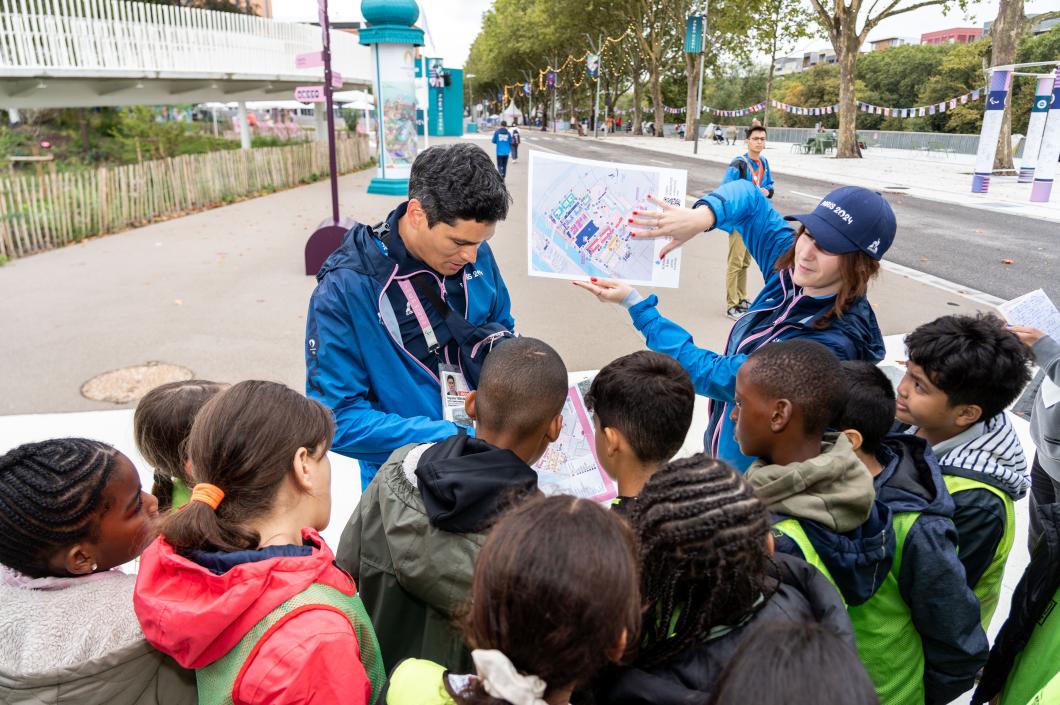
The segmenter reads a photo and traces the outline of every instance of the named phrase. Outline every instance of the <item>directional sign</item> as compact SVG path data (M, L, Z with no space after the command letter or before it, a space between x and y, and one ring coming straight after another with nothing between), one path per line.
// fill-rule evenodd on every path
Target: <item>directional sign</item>
M693 15L686 18L686 30L684 51L687 53L703 53L703 38L705 27L705 18L701 15Z
M296 88L294 93L295 99L299 102L306 103L325 102L325 90L324 86L303 86Z
M322 50L321 51L306 53L296 55L296 68L299 69L311 68L325 65L324 64L324 59Z
M333 88L338 88L342 87L343 83L343 77L339 72L332 70L331 75L331 84Z

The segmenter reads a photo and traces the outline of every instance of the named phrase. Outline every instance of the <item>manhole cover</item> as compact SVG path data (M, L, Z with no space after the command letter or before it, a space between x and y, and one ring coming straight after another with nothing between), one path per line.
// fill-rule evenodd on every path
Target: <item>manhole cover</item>
M90 379L83 384L80 391L85 398L92 400L123 404L138 400L155 387L170 382L193 379L193 370L180 366L151 360L145 364L127 367L105 372Z

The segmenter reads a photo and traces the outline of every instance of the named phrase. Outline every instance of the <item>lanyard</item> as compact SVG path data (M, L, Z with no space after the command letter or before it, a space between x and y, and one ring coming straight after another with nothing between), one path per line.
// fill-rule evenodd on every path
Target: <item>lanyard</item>
M764 175L765 166L763 162L759 161L758 164L758 168L755 167L755 161L745 156L743 159L749 165L753 182L757 186L761 186L761 182Z
M439 346L436 335L430 323L429 318L412 284L406 279L402 279L398 283L420 327L427 344L428 351L436 355L438 354Z

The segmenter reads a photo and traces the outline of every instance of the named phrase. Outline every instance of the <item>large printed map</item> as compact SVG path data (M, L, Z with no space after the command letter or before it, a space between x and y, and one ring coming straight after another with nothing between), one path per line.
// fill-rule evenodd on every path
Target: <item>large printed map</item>
M563 427L559 438L549 446L544 455L533 467L538 474L539 488L546 494L567 494L598 501L606 501L618 495L613 482L601 468L595 455L594 430L585 407L578 385L570 387L563 411Z
M595 277L619 279L635 284L674 287L679 285L680 249L661 260L657 255L666 242L662 239L639 241L629 235L628 219L633 210L652 210L656 208L647 198L649 194L677 205L684 205L686 178L685 170L645 167L581 159L532 150L530 154L528 239L529 275L571 279Z

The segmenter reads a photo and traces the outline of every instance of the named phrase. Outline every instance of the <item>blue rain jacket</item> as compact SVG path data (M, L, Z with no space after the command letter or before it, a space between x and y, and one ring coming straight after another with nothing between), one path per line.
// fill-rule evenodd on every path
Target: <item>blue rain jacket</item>
M386 288L397 285L397 263L388 256L368 225L358 224L347 232L340 247L326 261L317 275L318 283L309 303L306 333L306 395L332 408L337 426L332 450L360 461L362 488L366 486L392 451L410 443L439 441L454 435L461 428L443 418L438 375L406 350ZM495 321L514 331L509 294L488 243L481 244L475 264L466 265L463 271L467 320L476 326ZM387 216L394 237L398 232L398 220L407 208L404 203Z

